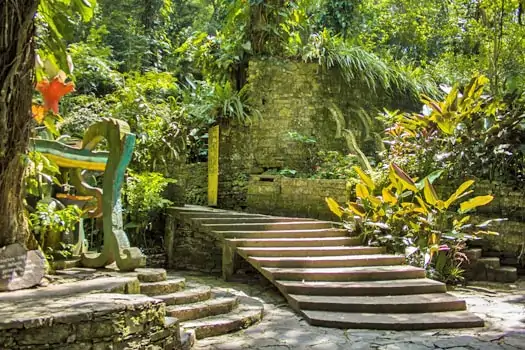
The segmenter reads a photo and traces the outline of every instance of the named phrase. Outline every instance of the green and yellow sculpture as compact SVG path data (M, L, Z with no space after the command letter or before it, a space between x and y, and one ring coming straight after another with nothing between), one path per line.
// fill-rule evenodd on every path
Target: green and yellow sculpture
M93 197L98 201L96 207L88 213L90 217L103 217L104 244L101 253L89 253L80 248L82 265L86 267L98 268L103 267L115 262L121 271L130 271L145 265L146 258L138 248L130 246L129 240L123 228L123 221L121 201L121 190L126 169L131 159L135 143L136 136L130 132L129 126L126 122L116 119L106 118L99 122L91 125L85 133L80 147L73 147L57 141L34 139L34 149L42 153L52 160L61 168L69 169L71 181L77 190L77 194ZM102 189L90 186L83 179L83 170L104 171ZM95 147L105 139L110 152L94 151ZM80 229L79 244L84 240L82 228Z

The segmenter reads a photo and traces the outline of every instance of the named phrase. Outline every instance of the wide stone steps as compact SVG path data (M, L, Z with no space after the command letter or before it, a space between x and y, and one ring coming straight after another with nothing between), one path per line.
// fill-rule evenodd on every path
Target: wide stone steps
M216 233L226 238L295 238L293 239L302 238L315 238L338 237L348 237L347 231L342 229L335 229L330 228L326 229L296 230L277 230L255 231L213 231Z
M282 291L288 294L298 294L328 296L367 296L400 295L405 295L425 293L446 293L446 285L440 282L424 278L417 278L419 279L399 280L373 281L341 282L291 281L279 280L275 281L276 286Z
M179 291L183 289L185 285L185 279L181 278L173 279L164 281L154 282L140 282L140 293L150 296L164 295L173 293Z
M236 309L232 312L226 314L209 317L198 320L190 321L181 323L181 326L186 330L194 331L197 339L215 336L236 331L242 329L246 328L262 319L263 315L263 309L261 303L254 300L255 299L244 297L239 297L239 303Z
M464 311L438 312L414 313L358 313L336 312L313 310L304 310L300 312L310 324L318 326L348 329L368 329L391 330L423 330L432 329L455 328L483 327L484 323L482 319L471 313Z
M187 304L170 306L166 308L166 314L172 317L179 319L179 321L185 321L192 320L228 313L232 311L238 305L238 299L234 295L229 297L217 297L208 300Z
M178 211L178 215L185 218L192 218L190 219L197 218L231 218L235 219L240 218L261 218L266 217L265 215L255 214L228 213L220 212L206 212L182 211Z
M381 247L355 246L323 246L321 247L238 247L237 250L243 256L274 257L324 257L331 256L354 255L368 255L384 253L385 249Z
M196 283L187 283L185 278L174 276L167 276L166 271L162 269L137 269L139 270L128 275L137 277L140 282L140 293L149 295L157 301L165 303L165 324L176 324L178 332L180 328L180 346L168 347L175 349L191 349L196 339L219 335L244 329L261 320L263 313L263 304L255 299L214 290L208 286Z
M244 217L240 218L234 217L226 217L228 218L220 217L193 217L192 219L195 224L244 224L251 223L249 224L261 223L265 224L280 223L290 223L297 222L301 223L306 222L313 222L314 220L303 219L289 218L284 218L262 217L253 216L249 217Z
M363 246L360 238L352 235L336 223L304 219L273 217L236 217L239 213L199 207L181 208L180 216L201 232L208 232L223 242L223 275L227 280L235 271L235 255L241 256L273 283L284 295L292 308L304 316L310 324L328 327L403 330L474 327L483 326L483 320L467 311L465 301L446 293L446 285L426 278L425 269L406 265L404 256L385 254L385 248ZM207 326L193 323L197 337L212 333Z
M425 278L425 270L408 265L405 266L401 265L399 266L370 266L350 267L328 268L268 268L264 267L260 269L272 275L276 279L292 280L301 281L363 281L386 280L406 279L417 278Z
M300 230L323 229L332 228L334 224L329 222L315 221L311 220L307 221L294 221L288 222L281 222L259 223L225 223L205 224L201 224L200 227L206 230L213 231L256 231L295 230Z
M194 303L210 299L211 297L211 288L207 286L198 286L191 288L187 289L177 292L169 294L156 296L155 298L163 301L167 306L172 305L176 305Z
M253 256L248 258L248 261L259 266L264 267L295 268L321 268L344 267L373 266L395 265L398 264L400 265L405 263L405 257L397 255L383 255L377 254L375 255L359 255L337 256L303 257L259 257Z
M423 294L384 296L320 296L302 295L288 294L288 299L293 308L304 310L318 310L340 312L363 313L423 313L430 312L461 311L466 308L465 301L455 297L446 293L435 293L431 294Z
M342 245L358 245L361 243L359 238L353 237L316 237L314 238L245 238L225 239L226 243L238 247L312 247Z

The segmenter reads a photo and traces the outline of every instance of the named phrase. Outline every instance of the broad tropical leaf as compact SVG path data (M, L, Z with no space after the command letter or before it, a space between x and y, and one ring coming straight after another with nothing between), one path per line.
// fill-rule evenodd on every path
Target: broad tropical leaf
M393 172L396 178L400 180L404 187L409 190L414 192L414 193L418 192L418 190L415 183L412 178L411 178L398 166L394 163L391 163L391 169Z
M355 165L352 169L357 173L363 183L372 191L375 189L375 185L373 181L360 167L356 166Z
M387 188L383 188L382 192L383 200L386 202L390 204L395 204L397 203L397 199L393 193L389 190Z
M367 199L370 195L370 194L366 186L360 183L356 185L356 193L357 197L363 199Z
M428 179L429 178L425 178L424 183L424 195L426 202L430 204L431 205L435 205L439 199L434 188Z
M488 195L484 196L478 196L466 201L461 203L459 212L464 213L476 208L480 206L483 206L491 202L494 198L492 195Z
M459 187L449 198L445 203L445 208L448 209L450 205L463 195L466 190L471 187L474 182L473 180L470 180L466 181L462 184Z
M343 212L336 201L333 198L327 197L325 200L329 208L332 212L333 213L340 218L343 216Z
M362 217L364 217L366 214L365 209L360 205L354 202L350 202L349 204L348 202L348 208L354 213Z

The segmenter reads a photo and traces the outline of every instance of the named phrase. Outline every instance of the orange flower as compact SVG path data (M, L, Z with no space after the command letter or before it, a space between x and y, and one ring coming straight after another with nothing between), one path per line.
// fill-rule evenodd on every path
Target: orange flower
M38 122L36 123L41 124L43 121L45 117L45 113L46 111L44 106L32 104L32 110L33 118Z
M73 91L74 91L74 83L70 82L65 84L65 74L58 74L50 83L47 79L41 81L37 83L36 89L42 94L44 101L44 106L45 110L52 110L55 114L59 114L58 113L59 102L63 96Z

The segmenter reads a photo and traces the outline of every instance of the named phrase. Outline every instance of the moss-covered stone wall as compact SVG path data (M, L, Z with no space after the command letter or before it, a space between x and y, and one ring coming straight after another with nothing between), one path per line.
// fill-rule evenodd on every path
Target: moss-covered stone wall
M257 175L269 170L279 170L288 169L305 172L311 171L313 158L319 150L333 150L349 152L342 130L346 127L358 137L361 148L369 153L374 153L376 142L372 134L367 138L360 138L364 133L363 118L361 114L353 111L361 110L374 114L374 110L388 106L392 108L398 107L399 101L393 102L385 95L370 93L367 87L357 85L351 87L344 81L336 70L325 70L318 64L267 59L250 61L248 72L248 79L252 104L263 117L259 120L253 120L247 125L227 124L221 125L220 150L219 206L225 208L242 209L247 207L247 185L250 175ZM289 132L296 132L301 135L315 139L315 143L301 143L290 138ZM335 116L334 111L340 111L349 122L345 125Z
M202 163L184 164L178 166L172 175L177 181L176 187L172 190L173 194L168 195L176 206L184 204L207 205L208 168L206 162L200 162ZM178 203L180 199L182 203Z
M308 179L264 176L252 176L248 185L247 204L247 210L253 212L266 214L314 218L328 220L338 220L338 218L331 213L325 201L325 197L331 197L340 203L345 203L347 198L346 191L346 180Z

